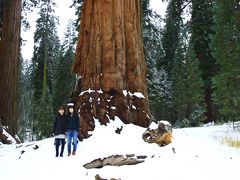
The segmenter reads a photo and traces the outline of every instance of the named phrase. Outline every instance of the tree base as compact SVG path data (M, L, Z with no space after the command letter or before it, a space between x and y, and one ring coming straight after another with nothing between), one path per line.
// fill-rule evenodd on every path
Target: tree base
M87 138L91 135L88 134L89 131L93 131L95 127L95 120L98 119L101 125L107 125L110 121L115 119L117 116L123 123L127 124L131 123L143 127L148 127L151 122L150 116L148 108L148 104L144 96L140 93L132 93L125 91L120 92L116 91L112 92L104 92L100 90L88 90L82 92L79 96L75 98L76 106L77 109L80 109L80 119L81 123L80 134L81 138Z

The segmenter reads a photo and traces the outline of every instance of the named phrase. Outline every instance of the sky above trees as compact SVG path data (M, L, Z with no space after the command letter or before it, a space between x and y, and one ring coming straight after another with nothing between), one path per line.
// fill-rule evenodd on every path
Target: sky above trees
M66 31L66 27L70 19L75 20L76 18L75 13L75 9L70 7L72 3L72 0L65 0L63 1L56 1L57 5L55 9L56 13L57 14L55 15L59 17L59 26L57 27L60 40L62 40L64 36L64 32ZM27 19L28 19L31 26L30 30L24 31L22 28L21 33L21 37L25 40L24 42L24 46L22 46L22 53L24 60L29 60L32 58L33 50L33 43L34 45L33 38L33 34L35 30L35 25L36 20L38 17L37 11L34 11L29 14L28 15ZM152 9L162 16L166 15L165 14L165 11L168 3L164 2L160 0L150 0L150 5Z
M55 10L56 16L60 17L59 18L59 25L57 26L58 34L61 41L64 37L64 32L66 31L67 25L70 19L74 20L76 18L75 13L75 9L70 7L72 4L72 0L66 0L62 1L58 1L56 2L57 4ZM24 45L22 48L22 53L24 60L29 60L32 58L33 50L33 43L34 45L33 38L33 34L35 30L36 21L39 16L37 13L38 10L34 10L34 11L29 14L28 13L28 18L27 18L29 22L31 27L29 30L25 31L22 28L21 33L21 37L25 40Z

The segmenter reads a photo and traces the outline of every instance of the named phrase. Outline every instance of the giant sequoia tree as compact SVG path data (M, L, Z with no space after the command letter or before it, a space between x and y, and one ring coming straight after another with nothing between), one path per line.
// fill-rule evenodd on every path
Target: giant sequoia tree
M78 78L74 95L77 104L77 108L80 108L81 120L81 132L83 136L87 136L87 130L94 130L94 118L98 118L101 124L106 124L111 119L117 116L125 123L131 123L146 127L150 124L150 114L148 104L148 99L146 87L146 67L144 59L143 47L142 43L140 21L140 0L100 0L96 1L92 0L85 0L83 3L81 18L80 30L77 48L76 49L75 62L73 66L73 72L77 74Z
M0 9L0 116L2 120L3 125L8 126L8 130L12 135L16 134L16 124L17 126L16 117L16 112L17 80L17 68L19 56L20 42L20 33L21 11L21 0L1 0Z

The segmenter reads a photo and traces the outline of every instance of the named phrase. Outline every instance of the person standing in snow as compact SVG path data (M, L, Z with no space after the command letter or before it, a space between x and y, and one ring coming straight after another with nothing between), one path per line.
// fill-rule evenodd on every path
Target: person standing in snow
M68 106L67 124L67 140L68 156L70 156L71 154L71 145L73 145L73 148L72 155L77 155L76 154L78 140L77 137L78 137L78 133L80 126L80 120L79 116L74 110L74 105L73 103L69 103Z
M64 106L60 106L58 109L58 113L55 118L54 124L54 128L53 130L55 138L56 157L60 156L59 155L59 148L61 144L61 148L60 157L63 157L63 154L66 141L65 142L66 134L66 130L67 122L66 117L64 113Z

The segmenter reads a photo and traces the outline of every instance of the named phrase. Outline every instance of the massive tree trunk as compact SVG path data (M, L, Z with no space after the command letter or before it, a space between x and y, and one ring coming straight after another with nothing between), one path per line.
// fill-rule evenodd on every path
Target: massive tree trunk
M84 0L81 17L80 30L73 68L73 72L77 74L78 78L75 89L74 98L77 103L77 108L80 108L81 122L81 133L84 137L88 136L87 130L93 130L95 126L94 118L99 119L100 123L104 124L108 123L110 119L114 119L115 116L119 117L124 123L132 123L141 126L146 127L151 123L146 86L146 67L144 59L140 25L140 0Z
M0 11L0 27L0 116L2 120L2 124L8 127L8 132L13 135L15 135L17 126L16 117L16 106L17 98L16 100L17 90L17 66L19 57L20 47L20 33L21 11L21 0L1 0Z

